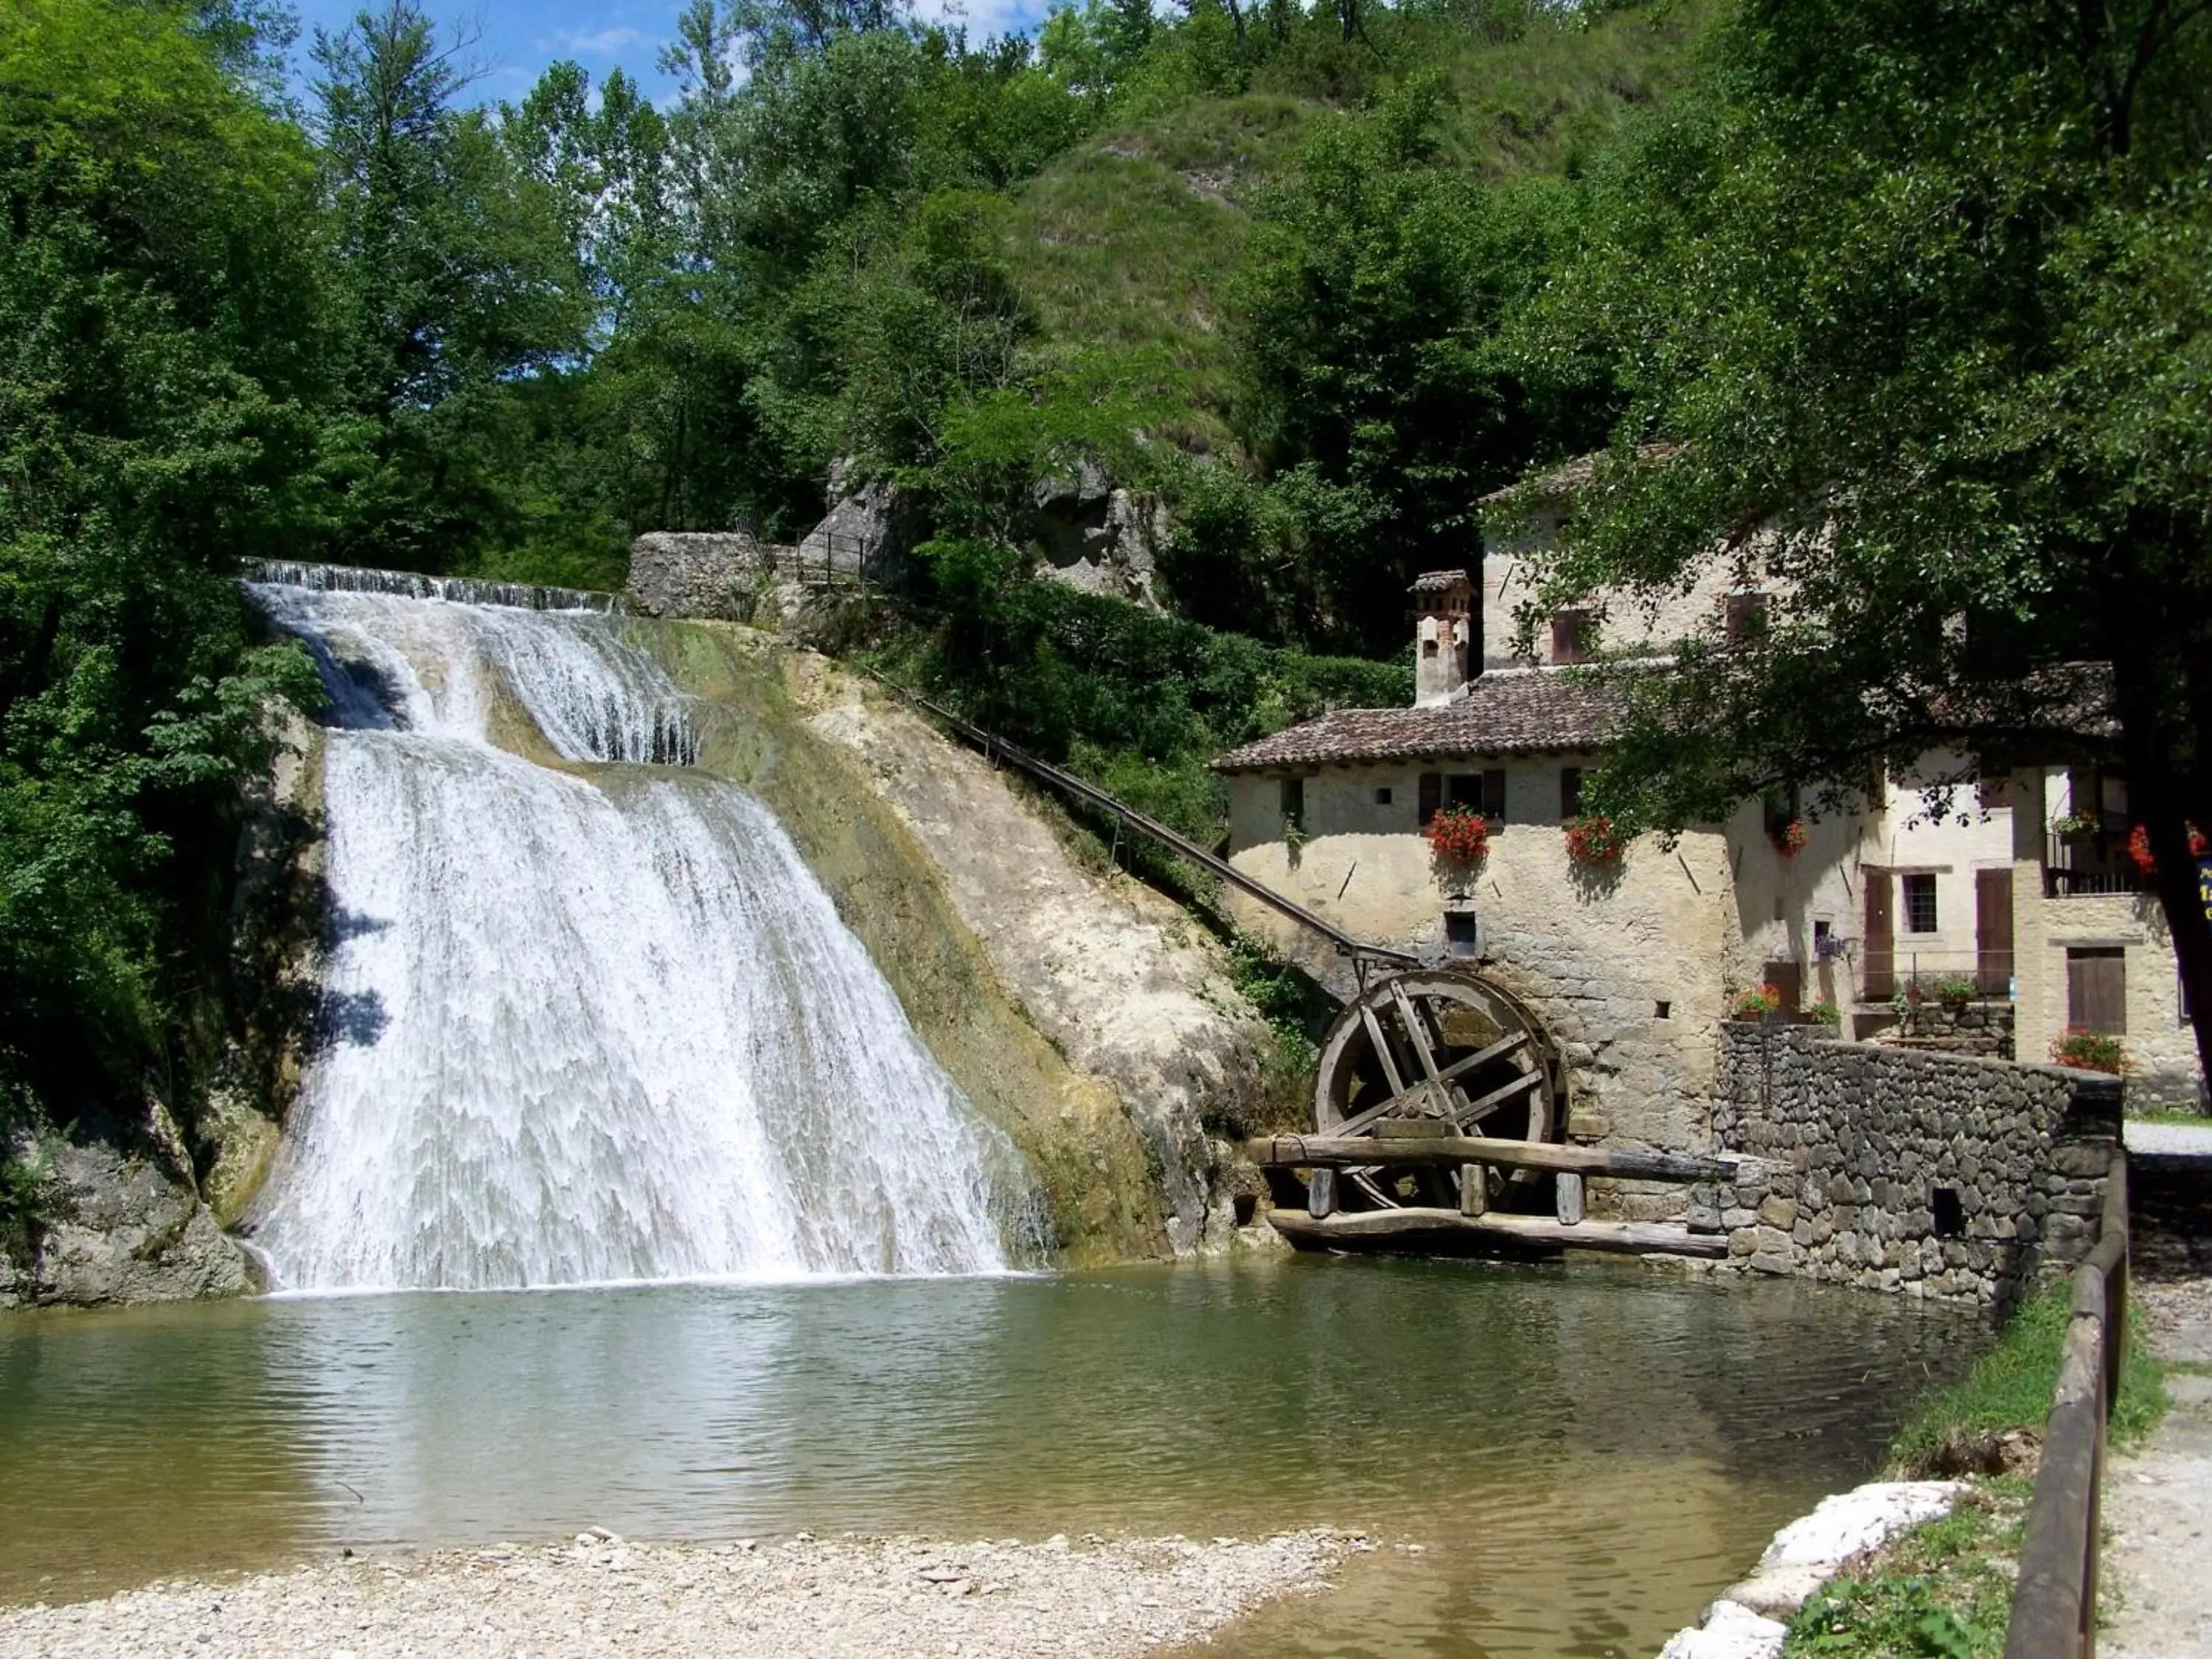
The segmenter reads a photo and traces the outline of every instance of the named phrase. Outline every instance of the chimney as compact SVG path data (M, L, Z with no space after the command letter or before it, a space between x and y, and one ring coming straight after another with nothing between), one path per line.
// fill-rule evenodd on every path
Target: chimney
M1468 574L1463 568L1421 574L1412 586L1416 620L1415 707L1445 704L1461 695L1468 682L1474 647L1473 591Z

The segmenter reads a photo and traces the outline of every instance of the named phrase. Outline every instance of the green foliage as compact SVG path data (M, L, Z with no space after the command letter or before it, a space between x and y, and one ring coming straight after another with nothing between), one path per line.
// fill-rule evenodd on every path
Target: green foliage
M1995 1659L2003 1650L2014 1581L2006 1563L2016 1553L2028 1483L2013 1477L1989 1482L1968 1492L1951 1515L1915 1530L1884 1552L1875 1565L1841 1577L1818 1592L1792 1620L1784 1649L1785 1659L1821 1655L1826 1659Z
M1309 976L1281 959L1265 942L1241 933L1232 935L1229 945L1232 981L1267 1023L1274 1041L1261 1078L1261 1103L1256 1121L1234 1127L1245 1134L1308 1131L1312 1125L1312 1091L1321 1037L1340 1006Z

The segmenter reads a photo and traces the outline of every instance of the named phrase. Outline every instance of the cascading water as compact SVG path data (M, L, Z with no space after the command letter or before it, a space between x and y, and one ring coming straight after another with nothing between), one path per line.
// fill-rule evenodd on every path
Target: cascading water
M606 614L514 609L258 582L249 591L315 654L332 702L325 776L333 932L321 1030L276 1170L248 1224L281 1287L500 1287L717 1275L974 1272L1003 1268L1037 1233L1031 1183L1010 1140L980 1119L910 1030L892 992L769 810L734 784L665 764L696 759L696 707ZM494 744L495 724L520 713L567 767L541 766Z

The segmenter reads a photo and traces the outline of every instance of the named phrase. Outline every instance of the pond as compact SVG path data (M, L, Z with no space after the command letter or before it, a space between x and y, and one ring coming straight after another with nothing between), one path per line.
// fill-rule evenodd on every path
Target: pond
M301 1298L0 1319L0 1600L64 1600L173 1574L260 1567L354 1550L559 1537L595 1523L642 1539L905 1530L953 1538L1090 1533L1249 1536L1316 1523L1370 1528L1379 1547L1353 1560L1336 1595L1262 1611L1208 1650L1230 1656L1644 1656L1747 1567L1770 1534L1825 1493L1870 1476L1901 1411L1962 1368L1985 1337L1974 1316L1786 1282L1711 1283L1607 1261L1562 1267L1303 1258L1056 1275Z

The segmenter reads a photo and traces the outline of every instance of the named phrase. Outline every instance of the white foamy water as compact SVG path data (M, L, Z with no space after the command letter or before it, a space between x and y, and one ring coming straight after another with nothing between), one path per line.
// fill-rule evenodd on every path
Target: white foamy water
M255 585L255 598L314 651L333 700L325 774L332 923L322 1028L274 1173L248 1224L283 1289L486 1288L708 1276L962 1273L1002 1269L1036 1241L1032 1186L1010 1140L980 1118L914 1035L891 990L767 807L736 785L671 766L606 763L696 759L695 707L607 615L502 609L406 597ZM490 741L495 712L518 704L574 773L533 764Z

